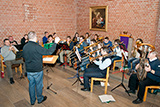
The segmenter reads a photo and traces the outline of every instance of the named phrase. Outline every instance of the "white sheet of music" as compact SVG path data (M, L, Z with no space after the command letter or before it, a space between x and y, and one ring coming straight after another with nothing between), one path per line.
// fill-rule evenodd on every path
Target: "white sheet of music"
M76 48L75 54L77 55L79 61L81 62L81 57L77 47Z
M53 59L53 57L47 57L42 59L44 60L42 61L52 61Z

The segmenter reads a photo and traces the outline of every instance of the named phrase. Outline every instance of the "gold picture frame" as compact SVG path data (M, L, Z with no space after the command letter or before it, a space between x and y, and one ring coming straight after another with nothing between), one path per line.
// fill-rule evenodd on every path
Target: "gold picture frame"
M93 6L95 7L90 7L90 30L103 31L107 31L108 19L108 6Z

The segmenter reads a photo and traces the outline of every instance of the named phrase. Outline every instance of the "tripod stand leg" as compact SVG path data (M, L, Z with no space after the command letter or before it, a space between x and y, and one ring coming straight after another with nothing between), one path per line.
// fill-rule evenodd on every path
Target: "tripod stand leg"
M49 88L52 86L52 82L49 86L48 83L48 78L47 79L47 89L51 90L53 93L57 94L57 92L52 89ZM49 72L48 71L48 70L46 70L47 74L47 77Z
M76 80L72 85L73 86L77 81L78 83L78 77Z
M122 86L125 90L125 93L126 91L129 96L130 96L129 92L128 91L122 82Z
M120 84L118 85L111 90L112 91L121 86L123 84Z

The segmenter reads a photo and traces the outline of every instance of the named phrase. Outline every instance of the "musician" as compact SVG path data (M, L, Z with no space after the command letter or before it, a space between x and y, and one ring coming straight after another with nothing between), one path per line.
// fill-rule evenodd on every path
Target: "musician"
M12 46L9 40L10 39L4 39L4 45L1 49L1 55L2 55L4 59L4 64L5 62L8 77L10 80L10 84L13 84L14 83L12 69L12 65L15 64L21 64L22 63L23 64L24 72L22 73L25 73L25 67L24 63L22 59L18 60L16 60L16 57L15 52L18 52L18 50L13 44ZM24 74L20 75L23 76L23 75Z
M87 45L86 41L83 39L85 39L83 35L81 35L80 38L79 44L79 48L78 49L81 55L82 55L86 54L84 52L84 47L88 46Z
M91 61L89 61L89 55L91 56L93 57L97 57L95 56L99 55L99 51L97 51L92 54L89 53L91 53L99 48L98 47L98 46L95 45L94 47L93 43L94 45L96 43L95 39L92 39L90 43L90 46L87 52L84 52L88 54L90 54L87 56L86 57L82 57L82 60L80 66L80 67L83 72L86 68L86 65L89 64L90 64L91 67L91 64L94 64L89 62ZM92 44L93 46L91 46Z
M144 41L140 38L139 37L136 41L136 43L135 47L131 52L132 56L129 60L128 58L128 69L126 69L130 72L126 73L130 75L132 71L135 71L135 67L137 63L138 64L140 60L140 58L142 55L141 56L142 51L141 53L142 49L143 48L139 46L141 42L142 44L143 42ZM131 62L132 64L132 69L131 66ZM136 48L136 49L135 50L135 48ZM133 56L133 54L134 54L134 55Z
M9 36L8 38L9 40L11 45L18 45L18 42L17 41L13 39L13 36Z
M63 49L60 53L59 55L60 59L60 66L64 64L64 59L63 55L65 54L69 54L73 48L74 44L71 40L71 36L67 36L66 40L67 41L63 43L62 48ZM67 62L69 62L69 57L68 60ZM64 47L63 48L63 46L64 46Z
M49 39L47 38L49 34L46 30L44 33L44 37L42 39L44 45L47 41Z
M54 45L54 40L52 35L50 35L46 38L48 38L47 42L44 44L44 48L49 49L51 46L52 48L53 43Z
M151 51L148 55L149 60L148 58L149 63L145 63L146 67L145 65L145 68L144 68L147 73L147 74L146 78L141 81L139 81L136 74L132 74L130 77L129 82L129 86L130 90L127 91L130 93L136 94L135 93L135 91L139 85L139 90L137 95L137 99L132 102L132 103L137 104L142 103L143 101L143 100L145 89L146 86L155 85L160 85L160 61L157 57L157 52L155 51ZM136 71L140 65L139 63L137 66L136 64Z
M89 45L90 45L91 40L90 39L88 31L85 35L86 41L88 46Z
M80 39L79 34L80 33L76 32L73 38L73 40L76 40L79 44Z
M43 96L42 94L43 84L43 76L42 59L42 55L49 55L53 53L55 51L57 43L58 43L60 39L57 37L55 38L55 42L51 48L47 49L43 48L42 46L37 43L37 37L35 32L33 31L31 31L28 33L29 41L23 48L23 56L25 60L27 75L27 77L29 81L29 89L30 101L31 105L34 105L36 100L36 94L37 96L38 104L42 103L43 102L47 99L47 96Z
M97 42L99 38L99 36L100 35L96 34L95 33L94 38L96 41Z
M107 37L105 37L103 42L104 46L107 46L109 50L109 54L111 51L111 49L109 49L113 46L111 40L110 42L109 37L105 36Z
M120 40L119 39L115 39L114 44L113 48L114 46L113 51L115 54L116 55L111 56L112 62L113 64L114 60L120 60L122 58L122 54L121 49L119 43L120 45Z
M99 60L95 60L93 61L97 66L98 64L98 67L94 67L88 68L86 69L83 75L84 81L84 88L81 88L82 91L90 91L89 79L92 77L95 77L102 78L106 76L107 67L111 65L111 59L109 58L104 57L103 59L103 55L106 55L108 50L106 47L102 47L101 51L102 57L99 57Z
M23 47L27 42L28 44L28 34L25 34L23 38L21 40L21 49L23 49Z

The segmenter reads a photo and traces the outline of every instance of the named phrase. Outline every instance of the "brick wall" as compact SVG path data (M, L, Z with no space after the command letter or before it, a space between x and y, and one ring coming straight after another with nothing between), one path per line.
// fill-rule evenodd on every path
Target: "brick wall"
M158 52L159 53L158 56L160 59L160 1L159 3L159 7L158 11L159 9L158 16L159 14L158 23L157 32L156 36L155 45L156 49Z
M110 39L113 40L119 36L120 32L127 31L136 39L140 37L146 42L156 46L156 48L160 54L159 39L159 32L160 24L158 28L158 16L159 0L93 0L37 0L1 0L0 3L0 46L2 46L2 40L6 37L10 35L14 36L14 37L20 44L20 40L23 36L25 34L32 30L36 31L40 42L44 31L48 31L50 33L56 32L58 36L64 39L67 35L73 36L76 31L77 31L82 35L88 32L92 34L96 33L102 35L102 36L109 35ZM96 31L89 31L89 6L108 6L108 32Z
M63 39L68 35L73 35L76 31L76 10L75 12L76 5L74 1L75 0L1 0L0 3L0 42L0 46L4 45L2 43L3 39L11 35L20 43L20 41L24 34L25 34L32 30L36 32L40 41L43 39L41 39L45 30L52 34L55 32Z
M77 3L77 26L78 32L82 33L80 34L85 34L85 32L89 32L92 34L98 33L99 34L103 36L108 35L109 35L110 39L113 40L119 36L120 32L127 31L132 35L134 39L141 38L145 41L143 42L151 43L149 44L155 45L155 42L156 40L159 45L159 40L156 39L157 28L158 24L158 11L159 5L158 7L159 0L93 0L78 0ZM90 31L89 28L89 7L91 6L108 6L108 30L107 32L95 31ZM160 54L160 49L160 48L158 48L159 50L158 50Z

